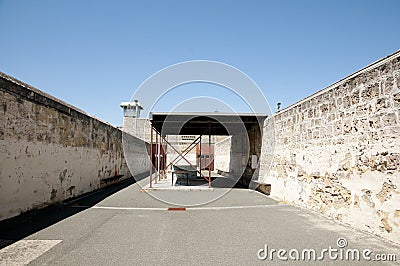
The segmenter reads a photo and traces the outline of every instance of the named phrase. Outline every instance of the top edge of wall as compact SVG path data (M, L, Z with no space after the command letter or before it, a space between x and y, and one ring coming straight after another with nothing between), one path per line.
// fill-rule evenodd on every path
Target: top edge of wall
M94 116L89 114L82 110L59 99L34 87L11 76L4 73L0 71L0 77L26 89L42 96L54 101L71 109L88 117L119 130L120 130L118 127L113 125Z
M300 104L324 93L336 87L361 74L375 68L380 66L391 60L400 56L400 50L397 50L397 51L372 63L361 69L328 86L310 95L305 98L294 103L281 110L278 112L273 113L270 117L270 118L285 112Z

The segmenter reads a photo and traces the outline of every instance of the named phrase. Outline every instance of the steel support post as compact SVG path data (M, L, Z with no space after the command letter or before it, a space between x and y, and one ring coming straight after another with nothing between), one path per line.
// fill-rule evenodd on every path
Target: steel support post
M156 158L155 162L157 165L158 159L157 160L158 155L158 134L156 130L155 135L156 141L155 150L156 148L155 154ZM155 175L156 173L154 180L155 184L157 184L158 177L159 173L158 168L158 164L156 168L155 166Z
M200 152L199 155L199 162L200 166L199 168L201 172L202 168L202 135L200 135L200 139L199 148Z
M160 160L161 150L160 152L161 144L160 146L161 142L161 136L160 134L160 138L158 142L157 149L157 164L158 180L160 181L161 172L160 171ZM157 139L158 141L158 138Z
M208 148L209 152L208 151L209 155L209 160L210 158L208 167L209 169L209 178L208 182L209 184L209 188L211 188L211 125L209 122L209 144Z
M150 188L152 188L152 182L153 166L152 160L153 154L153 126L151 123L150 131L151 129L150 138Z

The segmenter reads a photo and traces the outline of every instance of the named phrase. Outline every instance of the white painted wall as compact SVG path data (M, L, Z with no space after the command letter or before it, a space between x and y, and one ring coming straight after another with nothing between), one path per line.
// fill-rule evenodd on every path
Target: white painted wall
M123 174L121 180L132 176L125 160L122 142L122 133L119 129L100 121L77 109L57 99L8 76L0 72L0 104L1 108L0 123L0 220L15 216L30 209L41 207L92 191L105 185L101 180ZM149 170L149 161L143 156L143 152L146 148L144 142L131 136L127 138L132 145L128 148L135 153L129 154L129 162L134 174L140 174Z

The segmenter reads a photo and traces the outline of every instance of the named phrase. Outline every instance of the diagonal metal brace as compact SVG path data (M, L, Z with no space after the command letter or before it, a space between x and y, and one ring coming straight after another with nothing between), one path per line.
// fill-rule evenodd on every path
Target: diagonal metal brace
M164 139L167 144L176 152L177 152L180 157L186 161L189 165L195 169L196 169L196 170L200 175L202 177L208 182L210 181L200 172L202 171L197 170L197 167L195 167L181 154L183 153L181 153L170 143L165 139Z

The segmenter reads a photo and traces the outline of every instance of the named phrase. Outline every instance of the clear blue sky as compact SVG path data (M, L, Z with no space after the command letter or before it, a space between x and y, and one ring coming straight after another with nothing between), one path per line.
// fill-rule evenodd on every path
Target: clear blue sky
M129 100L136 88L153 73L169 65L188 60L201 59L220 61L231 65L245 72L259 85L273 108L278 101L285 107L325 87L367 65L400 49L399 16L400 4L399 0L321 1L132 1L84 1L70 0L66 1L40 0L32 1L0 0L0 70L59 98L115 125L122 125L122 112L119 106L120 102Z

